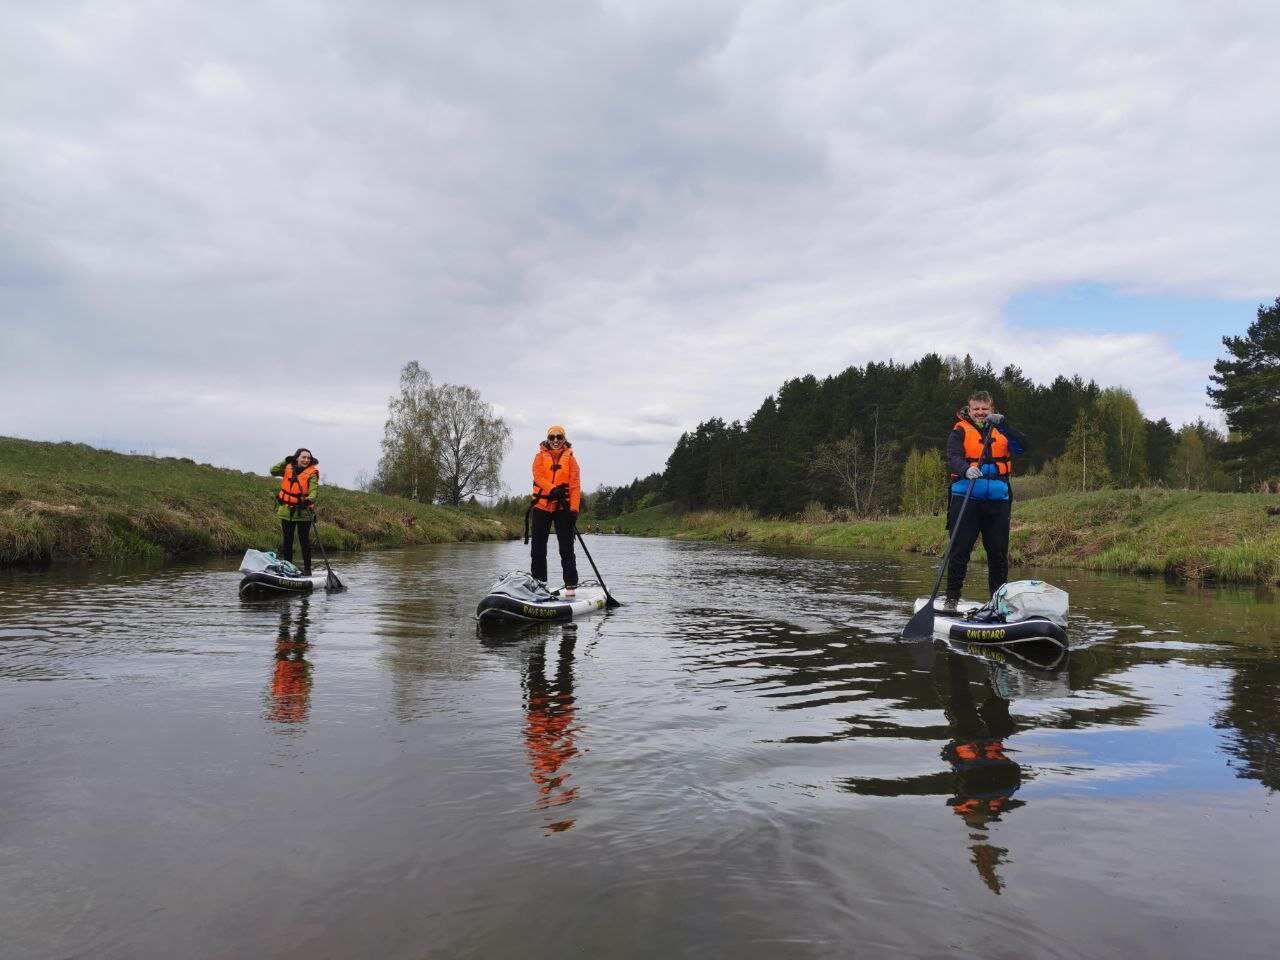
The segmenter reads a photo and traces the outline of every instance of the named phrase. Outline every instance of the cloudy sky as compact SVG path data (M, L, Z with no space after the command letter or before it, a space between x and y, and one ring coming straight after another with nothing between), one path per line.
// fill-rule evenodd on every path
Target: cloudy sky
M79 441L261 470L299 444L311 445L339 483L375 465L385 405L403 363L416 358L440 381L474 384L516 429L507 482L522 489L534 444L549 421L566 423L584 462L588 488L659 469L679 432L710 416L745 417L786 377L939 350L1018 364L1037 379L1072 371L1133 390L1149 414L1182 421L1204 414L1204 383L1222 333L1240 331L1279 290L1279 5L1267 2L1038 3L576 2L70 2L8 3L0 43L0 434Z

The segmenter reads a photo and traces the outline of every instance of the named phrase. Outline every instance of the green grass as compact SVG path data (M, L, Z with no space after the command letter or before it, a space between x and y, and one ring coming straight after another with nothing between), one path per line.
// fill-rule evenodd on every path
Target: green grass
M1015 504L1011 540L1011 562L1017 564L1074 567L1169 576L1181 580L1279 584L1280 580L1280 516L1270 516L1266 509L1280 504L1280 498L1261 494L1202 493L1156 489L1136 489L1053 495ZM660 505L605 522L604 527L615 532L678 538L833 548L898 550L939 556L947 543L941 517L898 517L849 523L808 524L796 521L762 519L744 511L679 513L671 505Z
M273 478L194 463L190 460L117 454L80 445L0 438L0 565L72 560L158 559L239 553L249 547L274 549L279 540L279 524L272 499L278 482ZM468 508L459 510L325 486L320 497L320 530L327 551L454 541L507 539L517 535L516 523L491 511Z

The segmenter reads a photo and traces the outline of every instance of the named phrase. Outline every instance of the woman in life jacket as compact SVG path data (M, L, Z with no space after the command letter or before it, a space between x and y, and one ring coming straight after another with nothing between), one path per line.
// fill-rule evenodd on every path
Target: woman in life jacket
M544 584L547 580L547 549L550 531L554 527L558 542L564 585L560 595L565 599L573 599L578 580L574 542L576 521L580 508L581 493L580 470L563 426L553 425L548 428L546 441L541 442L532 464L533 491L532 496L531 575Z
M270 475L282 478L276 494L277 514L281 521L282 539L278 556L287 561L292 562L295 533L301 547L304 575L312 573L311 527L315 520L314 507L320 481L318 462L307 448L299 448L296 452L271 468Z
M281 612L266 716L268 720L281 723L303 723L307 721L312 684L312 664L305 659L307 650L308 600L304 595L295 622L292 605Z

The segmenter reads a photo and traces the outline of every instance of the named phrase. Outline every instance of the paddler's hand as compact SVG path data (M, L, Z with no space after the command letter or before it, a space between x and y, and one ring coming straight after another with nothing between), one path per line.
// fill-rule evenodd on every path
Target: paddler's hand
M1005 420L1005 415L998 413L990 413L987 418L988 423L997 427L1002 425Z
M966 470L965 477L970 480L974 480L981 479L983 475L981 469L977 466L971 466Z

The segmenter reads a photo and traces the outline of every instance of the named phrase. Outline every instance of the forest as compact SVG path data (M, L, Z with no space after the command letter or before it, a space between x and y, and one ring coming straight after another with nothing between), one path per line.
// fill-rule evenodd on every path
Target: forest
M1063 375L1044 385L1030 380L1016 365L997 370L965 358L929 354L910 364L871 362L823 379L808 375L787 381L744 422L710 418L680 437L663 471L618 487L603 487L592 494L592 516L608 518L659 502L672 502L686 510L745 508L764 516L792 516L828 512L861 516L941 510L948 482L941 454L958 410L974 390L989 389L1009 423L1026 434L1031 444L1016 466L1015 497L1116 486L1167 485L1193 489L1233 490L1242 480L1229 472L1221 454L1226 437L1204 421L1175 427L1166 419L1148 420L1129 391Z

